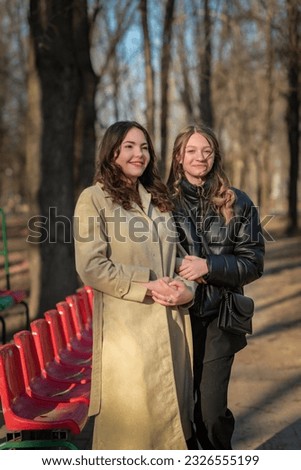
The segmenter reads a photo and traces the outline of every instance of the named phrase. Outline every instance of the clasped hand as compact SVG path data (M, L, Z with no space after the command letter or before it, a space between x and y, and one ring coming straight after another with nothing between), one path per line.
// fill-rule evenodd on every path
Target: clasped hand
M178 274L182 277L186 279L191 281L195 281L199 283L206 283L202 277L208 273L208 268L207 264L206 259L195 256L186 255L178 269Z
M183 281L174 279L168 277L164 277L154 281L149 281L148 283L144 283L144 286L148 288L147 295L151 296L154 301L162 305L167 306L181 305L185 304L189 302L193 299L194 293L185 285Z

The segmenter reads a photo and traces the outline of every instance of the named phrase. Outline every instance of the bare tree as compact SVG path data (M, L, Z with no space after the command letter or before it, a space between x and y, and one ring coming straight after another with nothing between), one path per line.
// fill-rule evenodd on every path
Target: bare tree
M155 110L154 87L154 73L152 65L151 54L151 45L149 32L148 19L148 0L140 0L139 5L141 13L141 18L143 35L144 45L144 52L145 74L146 103L146 117L147 127L150 134L154 139L155 131Z
M162 175L165 175L166 166L168 127L169 103L168 97L169 83L169 74L171 62L171 47L172 31L174 11L175 4L175 0L167 0L165 10L162 42L161 63L161 111L160 128L161 150L160 170Z
M40 240L41 266L41 288L39 310L42 314L46 310L54 307L55 303L65 298L68 293L74 292L77 286L77 277L75 269L72 230L72 220L74 209L74 190L73 177L75 126L75 121L81 93L80 72L77 61L74 25L74 0L59 2L52 0L31 0L29 17L31 33L34 45L36 64L41 86L41 104L43 128L41 142L41 177L39 193L40 212L44 225Z
M213 113L211 95L211 65L212 61L211 42L211 23L210 0L203 0L203 12L204 10L202 26L203 31L200 31L199 37L204 39L199 41L199 66L200 88L200 114L202 121L210 127L214 127Z
M266 14L258 19L257 23L263 30L263 36L265 40L265 74L263 86L266 91L263 97L262 143L256 153L257 187L257 203L261 208L265 214L269 209L269 203L272 183L270 178L271 172L271 163L270 154L272 137L273 119L274 101L275 81L274 77L275 61L275 46L273 42L273 22L275 14L275 10L273 2L268 2L266 8Z
M26 6L19 0L1 0L0 5L0 151L1 155L0 164L0 190L1 204L7 211L15 210L19 201L24 202L25 190L25 181L24 177L26 160L25 155L26 94L26 67L27 53L25 37L26 33L26 28L19 26L24 24L26 17Z
M289 221L287 231L291 234L296 232L298 227L298 194L297 187L299 175L299 120L300 98L299 94L300 72L300 21L301 17L300 8L300 3L295 0L286 0L287 12L288 34L287 67L288 85L289 87L287 101L287 121L288 137L290 156L289 185L288 195L289 211L288 210Z
M79 162L77 176L75 184L77 192L78 193L84 188L92 184L95 167L95 144L96 140L95 129L96 114L95 105L95 98L98 82L98 78L92 66L90 55L91 41L91 31L95 24L95 20L101 9L101 5L97 4L92 15L88 18L87 5L87 1L75 0L73 21L74 35L75 53L80 75L81 85L81 94L78 109L76 125L75 144Z
M29 206L29 229L31 229L31 221L35 221L40 211L38 200L38 195L41 178L41 137L42 126L41 117L41 92L40 83L35 64L35 58L34 47L32 38L29 38L29 47L27 73L27 89L28 101L26 125L26 165L27 199ZM41 264L39 245L32 240L34 243L28 243L29 273L30 277L30 301L29 308L30 314L34 319L38 314L40 294Z
M91 40L91 48L94 59L94 67L98 80L96 98L96 110L102 110L97 113L97 122L101 129L106 128L108 122L112 119L118 120L122 114L121 105L123 101L122 90L122 82L128 70L126 60L122 61L121 56L124 60L126 55L119 51L121 46L123 37L126 32L134 21L137 8L137 2L133 0L126 0L123 2L101 2L101 15L99 15L93 29L93 40ZM129 94L129 89L126 93Z
M180 77L176 77L177 87L189 122L194 122L201 121L211 127L214 127L212 96L212 29L213 21L210 4L209 0L195 0L188 4L183 3L183 10L181 15L177 19L177 51L179 59L179 68L181 71Z
M180 73L176 77L177 85L182 103L186 112L188 122L192 122L197 120L195 109L194 96L190 76L190 65L188 59L189 55L185 43L185 36L187 21L185 22L186 16L183 12L182 17L182 21L178 20L177 31L177 52L179 60L179 65Z

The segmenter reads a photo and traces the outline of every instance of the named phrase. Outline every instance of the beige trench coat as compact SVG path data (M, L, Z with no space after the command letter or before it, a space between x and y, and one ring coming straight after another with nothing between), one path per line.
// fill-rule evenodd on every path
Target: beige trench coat
M140 283L166 276L175 277L174 271L178 244L175 239L175 230L169 213L162 213L151 204L149 193L139 184L139 190L144 210L135 205L132 210L127 211L115 204L98 183L83 191L77 202L74 219L75 249L77 270L84 284L89 285L95 290L93 321L93 357L91 395L89 415L96 415L93 436L93 449L186 449L186 439L190 437L190 425L193 410L192 363L192 344L189 313L183 308L167 308L145 298L146 290Z

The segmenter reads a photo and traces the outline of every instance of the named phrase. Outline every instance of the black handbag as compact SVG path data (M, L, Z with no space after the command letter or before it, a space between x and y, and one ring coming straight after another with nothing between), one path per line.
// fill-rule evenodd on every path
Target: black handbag
M239 335L244 334L252 334L252 319L254 312L254 303L253 299L242 294L223 288L222 295L222 299L220 305L217 326L221 329L228 332ZM207 241L202 232L200 234L204 248L207 254L211 254Z
M220 329L235 334L252 334L252 319L254 312L254 303L253 299L244 295L224 289L219 311L218 322L217 324Z

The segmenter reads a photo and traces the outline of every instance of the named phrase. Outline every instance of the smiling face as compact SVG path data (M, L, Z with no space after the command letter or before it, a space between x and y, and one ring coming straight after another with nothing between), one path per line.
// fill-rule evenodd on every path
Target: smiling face
M132 127L125 136L120 146L120 150L115 160L115 162L121 169L126 178L130 180L134 184L137 180L144 172L150 161L150 157L147 140L143 132L139 129L135 127Z
M213 167L214 161L214 152L208 140L204 136L199 133L192 134L187 143L180 156L180 162L187 180L192 184L199 185L203 184L206 179L206 177Z

